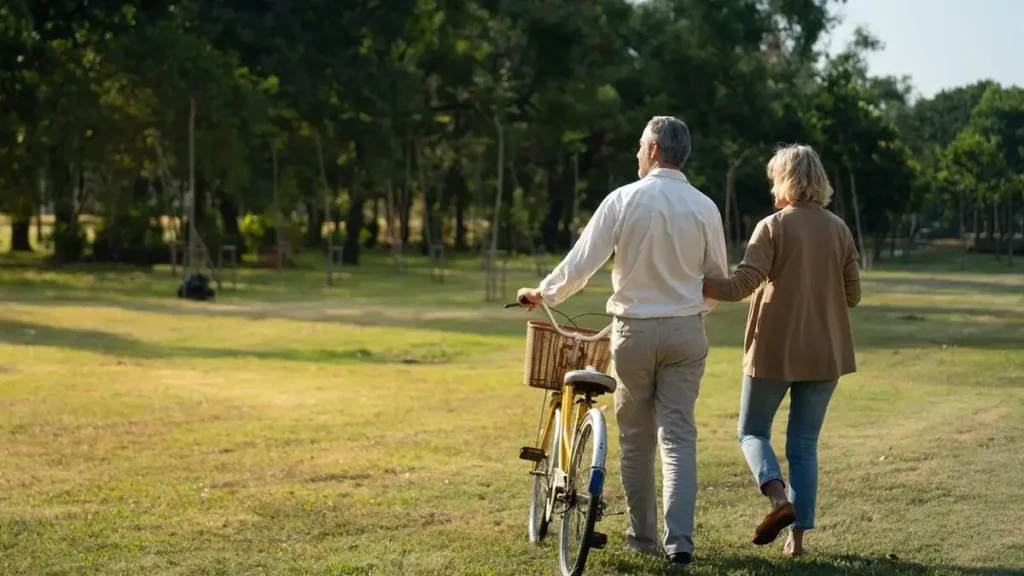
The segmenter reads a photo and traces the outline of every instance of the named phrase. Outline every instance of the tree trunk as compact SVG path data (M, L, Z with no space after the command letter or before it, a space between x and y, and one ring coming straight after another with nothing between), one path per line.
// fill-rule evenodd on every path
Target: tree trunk
M331 221L333 210L333 194L331 190L327 179L321 140L318 129L314 133L319 169L320 179L322 188L324 208L324 222ZM327 248L325 263L325 280L327 285L333 285L333 269L334 261L333 238L335 230L328 230L326 242ZM358 252L358 232L356 232L356 252Z
M446 196L446 188L443 178L445 176L438 171L434 173L433 188L436 194L436 212L435 210L436 221L432 220L433 243L444 244L445 240L445 217L448 213L448 204L450 200Z
M505 184L502 190L503 203L502 207L503 215L504 233L506 249L510 255L514 253L514 239L513 234L515 227L512 216L512 210L514 203L514 191L516 187L515 175L512 181L513 187ZM514 174L516 170L514 157L509 160L509 164L506 168L510 176Z
M733 191L732 198L732 212L734 216L735 227L735 235L733 245L738 247L743 245L744 231L744 222L741 216L739 209L737 195Z
M466 200L465 195L461 195L456 198L455 207L455 219L454 250L457 252L468 250L467 231L465 218Z
M1013 195L1011 191L1007 196L1006 218L1007 222L1006 228L1008 232L1007 251L1007 265L1008 267L1013 265L1014 247L1014 240L1015 228L1013 206Z
M74 221L73 183L69 169L63 157L57 155L56 150L51 156L51 168L50 173L51 195L53 202L54 224L72 225Z
M397 244L397 240L395 224L397 211L393 182L389 177L385 182L386 203L385 207L387 227L387 237L389 246L393 247Z
M308 218L308 225L306 231L306 243L307 247L319 249L322 245L323 239L323 219L316 199L307 199L305 202Z
M977 198L974 206L973 225L973 232L974 240L973 247L975 252L979 251L978 244L978 240L981 236L979 228L979 212L977 202Z
M433 205L434 199L428 184L424 168L424 162L421 143L418 140L415 145L418 181L423 202L423 215L421 221L421 255L428 255L433 241L432 221L433 217Z
M453 165L449 169L446 175L445 186L454 205L455 216L454 239L453 243L455 251L463 251L468 248L465 217L466 205L469 199L469 192L465 177L460 167Z
M965 269L966 260L966 256L968 249L968 244L966 235L964 215L964 193L962 189L959 189L959 231L962 243L963 243L963 251L961 255L960 267L961 271Z
M421 185L423 204L423 210L421 230L421 255L429 255L430 246L434 243L433 222L435 214L434 206L435 202L434 195L429 184L423 180Z
M82 249L81 243L78 239L79 229L74 207L74 183L70 166L65 153L60 146L55 145L50 148L49 155L50 187L51 197L53 201L54 221L54 227L52 233L54 240L54 259L58 262L73 262L80 260Z
M194 176L194 180L189 184L192 191L193 205L186 213L184 220L183 238L188 247L187 259L190 255L195 254L194 258L199 259L200 250L198 242L202 237L204 224L207 220L206 206L210 185L204 174L197 171ZM193 229L196 233L195 237L196 245L192 245ZM201 267L203 263L197 262L194 267Z
M913 248L914 240L917 230L918 215L914 212L911 216L907 231L903 253L903 261L909 261L910 255Z
M726 240L729 245L728 248L731 249L737 245L731 240L735 237L739 237L738 233L733 236L732 231L733 220L732 207L734 203L735 189L735 174L748 152L744 151L736 160L731 163L726 175L725 190L724 223ZM738 211L735 215L737 227L738 225Z
M855 177L851 164L848 159L843 157L847 167L851 192L851 200L855 218L855 222L860 253L862 260L862 268L866 269L866 261L867 255L865 251L864 240L860 219L860 211L856 188Z
M902 216L898 218L894 215L890 215L890 221L889 256L891 259L895 257L896 244L900 229L903 227Z
M42 207L43 203L42 195L40 194L39 202L36 208L36 240L39 245L43 242L43 233L42 229L43 223L43 211Z
M847 221L847 217L845 207L845 196L843 193L843 182L841 178L841 169L837 169L833 170L836 177L832 179L834 186L834 211L842 220Z
M423 211L421 231L421 254L425 256L429 254L430 247L435 241L434 230L434 224L435 212L434 208L435 202L435 197L431 188L428 183L424 188L423 199Z
M572 157L573 175L573 192L569 222L567 227L569 232L570 246L574 246L577 240L576 229L576 223L578 212L580 199L579 180L579 157L578 153L574 153Z
M498 242L498 233L501 211L501 205L504 187L505 157L505 144L502 124L496 116L493 121L496 128L498 143L497 170L497 182L495 198L495 203L492 224L492 236L490 249L493 251L497 250Z
M353 196L350 201L348 215L346 221L346 237L343 249L343 262L348 265L359 265L360 242L359 241L360 233L364 226L364 215L363 215L366 198L358 191L356 187L353 187Z
M483 210L483 167L481 158L481 163L476 165L474 172L475 183L474 198L470 204L470 221L469 225L472 231L472 237L471 246L479 253L483 248L483 243L480 231L480 224L477 209Z
M999 224L999 214L998 209L999 203L997 199L992 202L992 208L991 225L989 231L989 236L992 243L993 253L996 260L1001 260L1001 236L998 232Z
M16 216L11 218L11 237L10 252L32 252L31 242L30 244L31 217L27 218Z
M509 216L506 220L507 231L506 235L507 241L507 246L510 253L517 253L519 246L518 241L521 236L525 236L528 242L528 252L533 255L532 238L528 231L521 230L517 227L519 223L517 218L513 218L511 213L513 209L517 207L515 200L515 192L519 187L519 178L514 166L509 166L509 175L511 179L510 197L506 199L508 203L507 216Z
M194 96L190 101L190 110L188 128L189 142L188 146L189 168L188 178L191 203L188 218L189 223L188 234L188 253L185 266L186 274L193 272L198 272L202 265L198 260L198 226L197 221L203 206L199 198L200 194L196 181L195 158L195 125L196 107Z
M221 189L216 192L218 207L224 227L224 236L222 239L222 245L235 245L236 249L241 243L241 236L239 228L239 211L237 200L231 195Z
M379 197L373 200L373 213L371 221L365 226L370 233L364 245L364 247L370 250L374 249L378 243L380 228L380 199Z
M560 241L559 224L562 220L564 208L564 202L562 196L562 190L560 174L556 174L555 178L548 178L547 185L548 190L547 213L542 224L542 239L549 252L557 252L560 247Z
M402 245L408 245L409 241L410 233L411 194L411 190L407 187L400 196L400 209L399 213L400 225L400 240Z
M411 164L412 154L409 150L405 155L405 171L403 185L399 195L399 199L400 239L402 246L407 245L409 241L410 231L409 221L411 208L412 185Z

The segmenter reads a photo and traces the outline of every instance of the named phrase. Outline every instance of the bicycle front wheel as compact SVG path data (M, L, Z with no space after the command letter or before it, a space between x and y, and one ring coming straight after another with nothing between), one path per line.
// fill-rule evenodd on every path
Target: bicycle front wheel
M582 576L593 541L595 526L600 512L605 474L605 462L607 447L607 432L604 418L600 410L595 408L590 410L581 423L574 439L572 453L567 472L567 484L564 494L565 509L562 515L560 541L560 558L561 570L564 576Z
M542 447L545 452L545 458L536 464L533 472L534 476L533 491L529 514L529 542L536 544L541 543L546 536L551 518L553 506L552 491L554 473L558 465L558 453L561 440L560 434L561 422L561 408L555 408L551 423L552 428L546 444Z

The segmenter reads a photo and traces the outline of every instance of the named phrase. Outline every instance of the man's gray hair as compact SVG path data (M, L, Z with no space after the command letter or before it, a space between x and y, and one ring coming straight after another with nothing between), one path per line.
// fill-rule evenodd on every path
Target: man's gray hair
M653 138L653 141L658 143L661 153L661 161L667 164L682 167L690 155L691 149L691 140L688 128L684 122L674 117L666 116L655 116L649 122L647 126Z

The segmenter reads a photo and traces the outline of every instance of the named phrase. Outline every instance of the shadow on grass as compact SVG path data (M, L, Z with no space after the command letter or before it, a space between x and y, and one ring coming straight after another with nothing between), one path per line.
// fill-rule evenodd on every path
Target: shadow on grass
M350 302L364 301L413 303L425 306L452 304L480 303L484 301L484 274L473 267L451 270L444 283L432 280L428 266L411 267L401 274L390 267L373 264L346 271L335 277L333 286L325 286L323 271L300 269L279 273L262 270L239 270L237 291L226 280L213 302L226 304L247 303L257 300L268 302L300 302L314 299L323 301ZM94 270L56 271L31 268L14 270L0 268L0 300L68 300L113 302L141 298L176 300L180 278L172 277L165 271L114 271ZM511 299L519 286L536 284L537 280L527 269L509 269L507 281L507 298Z
M845 554L841 555L815 555L796 559L730 555L702 558L698 555L690 568L671 567L666 563L663 570L651 571L651 560L639 559L634 555L624 556L611 564L619 574L663 574L670 575L696 573L763 575L787 574L791 575L824 576L842 575L907 576L953 575L1024 576L1024 568L998 567L967 567L948 565L929 565L901 560L894 555L888 557Z
M935 277L887 276L870 275L863 280L869 289L877 287L889 292L910 292L914 293L929 292L942 294L979 292L1001 294L1016 294L1024 297L1024 274L1019 282L1007 281L985 281L974 279L963 279L950 276Z
M990 567L930 566L913 562L902 561L895 557L876 557L850 554L850 555L807 557L792 561L784 559L777 562L762 558L748 558L735 557L724 560L721 565L724 571L741 571L748 574L788 574L825 576L832 575L929 575L936 574L991 575L1023 575L1024 570L1018 568Z
M324 287L322 271L310 269L291 270L283 274L265 270L241 270L239 292L223 291L211 305L179 300L175 294L177 280L164 271L145 273L101 272L62 272L58 274L0 274L0 299L18 302L60 302L106 306L135 311L184 316L295 320L375 327L396 326L463 334L522 337L526 320L543 318L539 313L502 312L500 302L483 304L483 279L478 260L458 260L447 283L432 282L426 266L410 267L406 273L398 273L386 260L369 258L359 269L349 270L335 288ZM863 304L852 312L856 345L859 350L954 346L1002 349L1019 348L1024 327L1024 310L1006 304L1005 295L1024 292L1023 288L1004 277L980 278L952 273L940 278L905 275L870 275L866 280L878 293L939 294L950 291L1003 297L999 307L941 306ZM707 319L706 326L713 346L742 347L747 304L722 304ZM603 312L608 286L604 270L591 283L584 294L573 298L565 308L565 312ZM509 272L509 298L517 285L535 283L536 276L522 266ZM604 319L593 316L580 325L592 328L603 327ZM178 350L178 355L201 355L198 351ZM333 361L345 361L345 351L337 353ZM239 351L239 356L266 353ZM330 358L330 352L311 356Z
M64 294L47 302L65 302L107 306L132 311L204 318L219 317L258 320L267 319L344 324L368 327L398 327L477 335L518 337L524 335L526 320L541 319L540 313L526 314L517 310L503 311L500 303L485 305L461 303L440 295L431 307L423 304L423 299L432 300L421 292L414 301L374 301L375 309L359 312L359 302L324 302L324 309L310 308L300 301L290 303L260 300L233 303L234 307L213 307L198 303L134 298L112 298ZM857 350L922 348L948 346L996 349L1018 349L1024 335L1024 311L1004 308L879 305L863 304L851 312ZM747 304L720 305L707 319L706 326L712 346L743 347ZM564 309L572 316L584 310L599 310L605 296L589 293ZM607 319L592 315L579 321L581 326L599 329ZM331 308L344 308L344 314L331 314ZM38 300L30 296L19 301Z
M989 309L977 307L909 306L877 304L862 304L851 312L855 349L860 350L931 348L952 346L1001 350L1020 349L1024 340L1024 311L1001 308ZM706 323L712 346L743 347L746 304L742 308L743 318L738 318L735 307L715 312Z
M447 360L442 357L386 356L361 348L339 349L294 349L248 350L221 348L206 348L152 344L117 334L95 330L69 329L10 320L0 320L0 344L28 346L40 346L81 351L117 357L140 359L191 358L202 359L250 359L341 364L346 363L402 363L407 364L442 363Z

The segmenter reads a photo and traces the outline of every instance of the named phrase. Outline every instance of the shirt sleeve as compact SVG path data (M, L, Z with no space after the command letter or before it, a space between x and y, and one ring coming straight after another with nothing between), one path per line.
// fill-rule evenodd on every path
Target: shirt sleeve
M584 229L579 239L563 260L538 286L541 294L549 306L557 306L584 287L592 276L606 263L611 256L617 239L620 208L617 201L619 194L613 193L604 199Z
M722 301L737 302L749 296L769 276L774 258L774 241L771 228L766 221L761 221L757 226L747 246L743 260L731 276L717 279L705 278L705 294L709 297Z
M715 206L713 214L707 223L707 235L705 245L704 263L702 271L704 278L724 278L728 276L728 256L722 220L719 212ZM705 304L712 310L717 304L717 300L705 296Z

